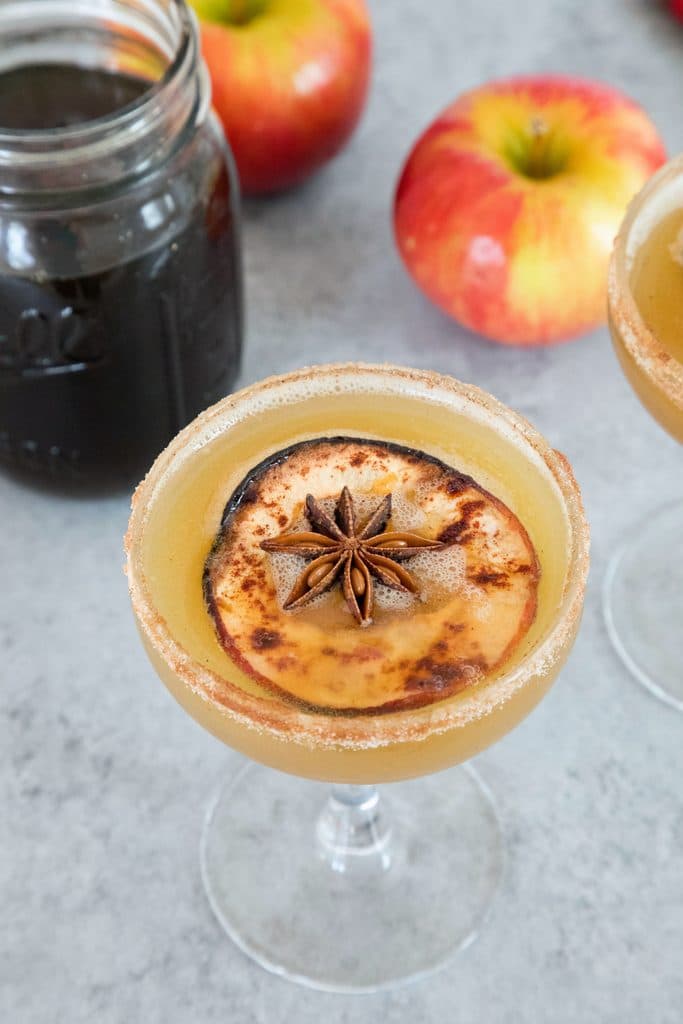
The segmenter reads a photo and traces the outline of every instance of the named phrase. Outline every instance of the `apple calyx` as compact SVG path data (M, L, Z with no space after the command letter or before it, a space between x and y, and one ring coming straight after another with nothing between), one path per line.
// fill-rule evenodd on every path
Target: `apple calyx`
M265 11L268 5L268 0L194 0L194 6L201 20L239 26L247 25Z
M535 180L549 179L560 173L565 168L568 158L568 149L566 143L541 115L536 115L531 118L528 131L508 146L507 155L515 170L523 176Z

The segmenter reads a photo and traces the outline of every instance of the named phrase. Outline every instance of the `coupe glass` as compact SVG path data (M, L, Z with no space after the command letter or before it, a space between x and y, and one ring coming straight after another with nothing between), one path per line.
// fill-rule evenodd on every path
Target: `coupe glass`
M683 528L683 503L678 499L648 513L644 519L633 526L613 556L605 578L603 605L608 632L620 657L636 679L662 701L683 711L683 546L680 541ZM632 201L616 241L611 262L608 293L610 329L615 349L624 371L638 398L660 425L677 440L683 443L683 364L667 352L640 313L631 288L631 274L636 256L658 223L673 211L683 209L683 155L666 164ZM671 302L683 303L683 297L674 295Z
M426 975L474 939L490 906L501 875L504 851L495 803L487 787L469 766L455 768L516 726L545 695L569 653L579 625L588 565L588 534L579 491L568 464L526 421L478 389L426 371L352 364L308 369L251 386L206 411L163 451L135 494L126 545L131 599L145 649L157 673L179 703L207 730L252 760L221 785L209 805L201 843L201 869L210 904L222 926L239 947L269 970L304 984L333 991L371 991ZM542 568L537 618L512 658L489 679L431 706L372 716L332 715L303 709L258 689L218 645L202 596L202 568L228 497L247 469L295 441L334 433L388 439L444 457L502 498L522 520L534 543Z

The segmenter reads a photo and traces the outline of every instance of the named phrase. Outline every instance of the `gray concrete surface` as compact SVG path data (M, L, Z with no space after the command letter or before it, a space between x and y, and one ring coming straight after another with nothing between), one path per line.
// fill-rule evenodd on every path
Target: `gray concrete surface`
M198 871L197 838L208 793L220 776L234 771L240 760L187 719L157 682L138 645L127 602L120 547L129 504L124 496L76 502L0 480L0 716L0 886L0 1020L5 1024L202 1024L215 1021L255 1024L480 1022L484 1024L679 1024L683 1015L683 719L645 694L625 673L609 646L599 611L600 588L608 554L624 529L656 499L683 494L683 452L646 416L620 375L605 330L550 352L506 351L460 331L426 303L405 277L391 242L389 211L394 178L410 142L436 111L464 88L505 72L558 70L598 76L629 90L652 114L673 153L682 148L683 34L652 0L431 0L373 0L377 45L373 94L363 125L344 154L309 185L283 198L247 206L245 222L250 334L242 381L310 362L361 357L431 367L479 384L528 415L571 459L583 487L594 534L594 562L584 624L574 655L550 696L521 727L478 759L477 767L499 799L509 846L509 868L494 913L481 937L445 971L427 982L377 997L319 995L275 979L248 961L221 933L204 898Z

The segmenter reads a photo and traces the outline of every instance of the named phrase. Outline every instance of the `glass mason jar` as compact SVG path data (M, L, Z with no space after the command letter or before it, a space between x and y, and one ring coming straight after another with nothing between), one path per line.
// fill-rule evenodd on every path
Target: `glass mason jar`
M199 51L195 22L183 0L6 0L0 8L0 464L69 480L129 479L142 472L179 428L228 391L238 371L242 339L242 295L240 267L238 189L228 146L210 107L210 84Z

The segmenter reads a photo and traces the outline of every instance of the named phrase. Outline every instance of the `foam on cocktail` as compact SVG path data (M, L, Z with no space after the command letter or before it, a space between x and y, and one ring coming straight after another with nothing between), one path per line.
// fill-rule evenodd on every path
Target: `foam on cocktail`
M422 579L429 581L429 586L418 595L378 588L376 600L380 609L400 611L408 609L415 602L429 600L430 592L440 589L447 592L467 593L473 600L486 601L481 589L469 583L466 578L465 554L460 547L450 546L441 551L416 556L411 561L411 570ZM417 503L408 501L400 492L392 494L392 523L395 530L409 531L425 529L426 514ZM273 553L271 557L271 568L279 601L283 603L292 589L298 574L299 565L286 555ZM364 518L370 515L377 502L373 497L355 494L354 498L359 516ZM307 521L303 518L293 523L293 530L309 529ZM327 600L327 595L323 594L313 600L311 607L319 606ZM320 503L329 511L333 511L334 499L327 499Z

